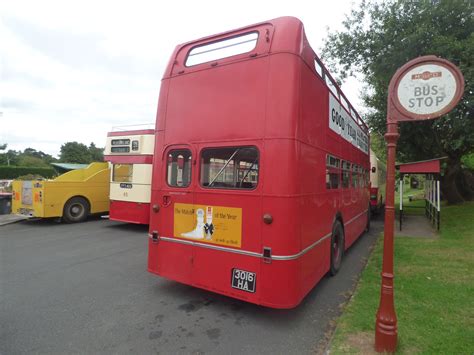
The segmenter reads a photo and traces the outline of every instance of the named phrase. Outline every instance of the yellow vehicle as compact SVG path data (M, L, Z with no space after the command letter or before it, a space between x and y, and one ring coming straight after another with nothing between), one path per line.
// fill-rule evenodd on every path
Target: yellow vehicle
M109 208L109 178L110 174L108 164L95 162L83 169L73 170L63 174L52 180L40 180L26 181L14 180L13 186L12 213L44 218L53 217L61 217L65 222L70 223L81 222L85 220L89 214L108 212Z

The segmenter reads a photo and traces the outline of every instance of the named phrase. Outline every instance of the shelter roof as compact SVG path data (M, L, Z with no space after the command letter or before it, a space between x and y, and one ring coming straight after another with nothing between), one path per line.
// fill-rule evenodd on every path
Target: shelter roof
M73 170L86 168L89 164L82 164L64 163L52 163L50 164L64 171L68 171Z
M400 170L400 173L407 174L440 174L440 161L448 158L446 157L441 157L439 158L433 159L413 162L396 164L396 168Z

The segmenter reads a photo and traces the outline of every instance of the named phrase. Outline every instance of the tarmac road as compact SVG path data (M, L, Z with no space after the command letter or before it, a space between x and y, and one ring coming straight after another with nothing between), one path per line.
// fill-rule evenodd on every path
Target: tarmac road
M25 221L0 227L0 354L36 353L121 353L202 354L206 353L247 354L300 354L313 353L324 348L332 320L340 314L340 304L345 302L353 288L371 247L382 229L382 221L373 221L371 232L366 234L346 253L341 270L336 277L325 277L312 291L298 308L291 310L277 310L260 307L153 276L146 271L147 246L146 227L118 223L96 218L81 224L59 224L53 221Z

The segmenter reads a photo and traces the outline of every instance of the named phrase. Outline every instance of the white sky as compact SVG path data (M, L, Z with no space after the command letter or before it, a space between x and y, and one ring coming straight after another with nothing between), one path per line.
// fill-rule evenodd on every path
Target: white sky
M76 141L89 145L92 141L99 147L105 146L106 134L114 126L131 124L154 123L161 77L174 47L178 44L202 37L282 16L294 16L303 21L307 36L314 50L318 53L327 34L326 26L338 30L345 15L351 8L353 0L326 0L252 1L242 0L233 2L204 0L196 1L33 1L0 1L0 113L0 143L8 143L8 149L22 150L29 147L54 155L59 154L61 143ZM359 98L360 84L354 79L350 79L341 87L357 110L362 111L362 103Z

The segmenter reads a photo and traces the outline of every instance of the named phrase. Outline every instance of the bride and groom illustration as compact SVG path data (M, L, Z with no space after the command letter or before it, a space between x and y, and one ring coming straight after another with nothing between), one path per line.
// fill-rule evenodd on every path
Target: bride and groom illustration
M213 218L213 208L210 206L206 206L206 213L200 208L196 210L197 219L196 228L189 232L181 233L182 238L183 237L195 239L202 239L211 240L214 232L214 226L212 222Z

